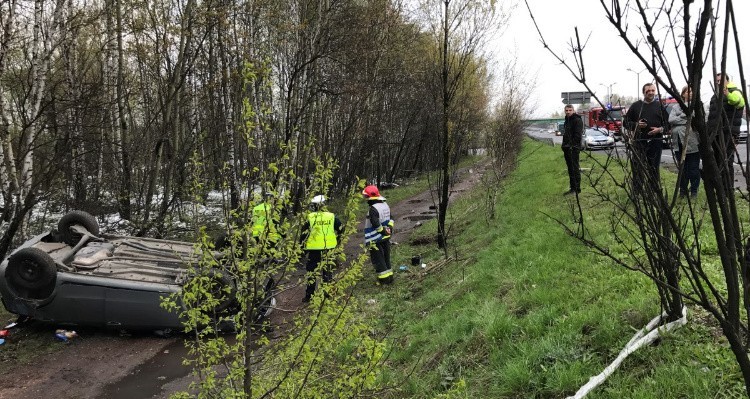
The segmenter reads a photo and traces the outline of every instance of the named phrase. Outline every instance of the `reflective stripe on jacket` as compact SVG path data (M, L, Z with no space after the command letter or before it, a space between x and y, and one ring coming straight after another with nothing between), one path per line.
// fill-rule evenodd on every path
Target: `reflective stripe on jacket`
M378 242L391 237L382 235L384 227L393 227L393 221L391 220L390 209L386 202L378 202L371 205L369 205L378 211L379 225L375 226L374 227L369 217L366 219L364 232L365 236L365 243Z
M306 241L305 250L322 250L335 248L337 244L337 240L334 227L335 217L333 213L321 211L322 212L313 212L308 215L309 231L309 235Z

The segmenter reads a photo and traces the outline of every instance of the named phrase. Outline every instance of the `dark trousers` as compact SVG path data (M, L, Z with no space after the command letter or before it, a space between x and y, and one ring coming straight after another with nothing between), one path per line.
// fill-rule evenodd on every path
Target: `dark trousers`
M383 272L390 271L392 272L390 256L390 240L384 240L373 244L370 248L369 254L377 275L379 276L379 281ZM389 278L383 278L386 282L390 282L392 280L392 276Z
M730 190L734 190L734 161L736 149L735 141L732 134L725 134L726 150L726 163L728 172L729 180L727 186Z
M580 167L579 162L580 150L576 148L567 147L563 147L563 151L568 173L569 179L569 187L571 191L580 192L580 182L581 178L580 173Z
M695 196L698 192L700 181L700 154L697 152L694 153L686 154L683 165L681 165L682 169L679 185L680 189L680 195L684 196L688 194L688 186L690 195ZM678 159L681 159L681 153L676 153Z
M642 189L645 181L650 188L656 191L660 190L660 166L662 151L662 140L635 140L632 145L631 150L631 164L633 179L633 189L635 193L639 193Z
M317 274L315 272L324 256L326 256L329 250L307 250L307 260L306 265L307 277L306 298L310 298L315 292L317 284ZM323 282L327 283L332 281L332 275L333 263L326 263L321 272ZM331 260L328 262L332 262L332 258Z

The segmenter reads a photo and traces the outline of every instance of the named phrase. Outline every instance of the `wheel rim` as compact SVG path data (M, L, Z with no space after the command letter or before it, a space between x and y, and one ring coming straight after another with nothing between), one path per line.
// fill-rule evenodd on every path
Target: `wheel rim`
M40 270L39 265L34 262L28 260L24 260L19 269L18 272L19 277L25 281L29 282L33 282L39 280L40 276Z

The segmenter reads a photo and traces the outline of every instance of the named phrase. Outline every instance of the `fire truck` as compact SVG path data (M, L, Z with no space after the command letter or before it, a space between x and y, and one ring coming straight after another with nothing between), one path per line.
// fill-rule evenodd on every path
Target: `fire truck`
M613 106L608 108L594 107L586 111L579 112L584 122L585 128L596 127L608 129L617 141L621 140L623 131L622 121L627 108L620 106Z

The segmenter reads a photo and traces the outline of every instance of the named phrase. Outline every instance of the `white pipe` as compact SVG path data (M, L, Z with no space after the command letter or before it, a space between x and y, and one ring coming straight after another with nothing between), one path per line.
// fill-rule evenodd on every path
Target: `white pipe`
M658 327L664 317L666 317L666 313L657 316L648 323L646 327L638 331L623 349L615 360L602 371L599 375L591 377L587 383L578 390L574 396L567 397L567 399L579 399L583 398L592 390L603 382L616 370L626 357L640 348L653 342L660 336L662 332L668 332L686 324L687 320L687 311L685 306L682 310L682 317L661 327Z

